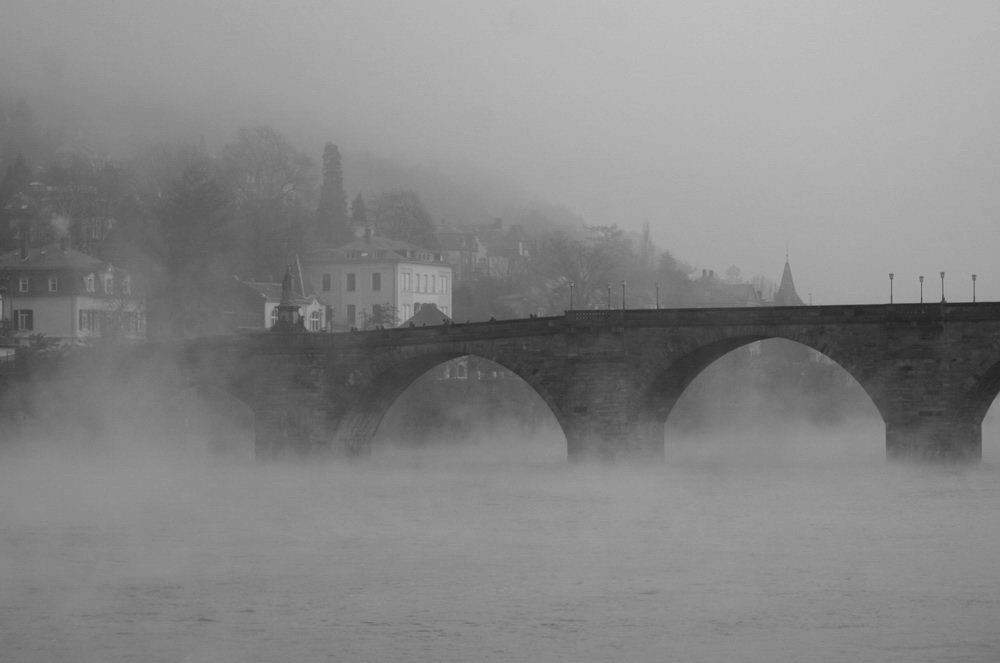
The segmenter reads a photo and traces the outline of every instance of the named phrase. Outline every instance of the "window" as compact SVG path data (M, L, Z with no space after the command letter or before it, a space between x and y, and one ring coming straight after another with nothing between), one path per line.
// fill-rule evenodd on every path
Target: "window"
M347 319L346 321L348 325L353 326L356 320L356 306L350 303L347 307Z
M347 276L347 288L346 288L348 292L352 292L356 290L356 277L355 273L348 273Z
M113 276L110 274L106 274L103 279L103 287L105 294L112 294L113 290Z
M447 288L448 284L448 277L443 275L440 277L441 289L441 294L447 294L448 290Z
M372 304L372 321L376 324L381 324L384 322L383 317L383 309L382 305L378 304Z
M85 277L85 288L87 292L95 292L95 286L96 280L94 274L90 274Z
M318 309L311 312L309 325L310 331L320 331L321 327L321 313Z
M124 275L122 279L122 290L123 294L127 295L131 294L131 283L130 276Z
M33 330L33 310L20 309L14 311L14 318L15 318L18 330Z
M431 275L430 278L430 292L435 293L437 292L436 286L437 287L435 275Z
M372 280L372 291L381 291L381 278L382 274L379 272L375 272L371 274Z
M21 277L18 281L18 291L22 293L28 292L29 288L29 279L26 277Z
M273 307L271 311L270 320L270 326L274 326L278 320L278 312L277 307Z
M331 276L328 272L322 275L322 290L325 292L329 292L331 289Z
M79 312L79 330L87 332L96 333L100 333L100 311L89 309L81 309Z
M48 292L58 292L58 278L55 276L50 276L48 280Z
M428 278L426 274L420 276L421 282L420 292L428 292L427 287L428 289Z

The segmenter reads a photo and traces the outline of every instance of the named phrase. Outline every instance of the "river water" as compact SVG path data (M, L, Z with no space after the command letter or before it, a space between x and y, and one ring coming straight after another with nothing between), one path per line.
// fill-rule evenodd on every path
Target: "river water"
M978 467L913 467L885 463L877 427L830 434L803 432L774 439L689 441L668 447L667 463L651 468L567 465L561 440L487 439L418 450L381 446L369 462L350 464L257 464L172 453L86 453L56 444L50 452L9 453L0 465L0 661L33 662L322 661L1000 661L1000 465L992 448Z

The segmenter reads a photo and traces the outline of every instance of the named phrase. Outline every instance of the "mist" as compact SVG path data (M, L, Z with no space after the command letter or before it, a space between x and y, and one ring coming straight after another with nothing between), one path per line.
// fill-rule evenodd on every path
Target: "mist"
M0 417L0 660L19 662L178 661L824 660L997 661L1000 582L1000 409L994 404L983 424L983 462L976 466L915 466L885 462L885 426L867 395L841 370L813 361L810 374L752 370L742 349L710 366L688 388L666 422L663 463L641 467L567 463L566 437L542 399L514 375L504 386L449 384L430 373L408 387L382 422L369 459L350 461L311 457L255 462L253 412L237 399L190 385L168 354L134 361L112 347L86 349L60 372L57 360L33 381L2 392ZM159 144L200 144L216 154L240 127L271 125L317 161L327 140L341 146L348 198L398 188L417 189L437 223L613 224L637 232L647 221L657 244L688 265L775 278L789 254L800 292L816 303L884 303L893 271L896 301L917 301L919 275L929 275L928 302L946 298L931 287L939 270L948 273L947 300L965 301L973 273L984 301L1000 298L1000 276L992 272L999 235L1000 4L984 2L783 3L419 2L153 2L9 0L0 23L0 108L26 99L53 141L80 142L120 160Z
M917 275L945 271L956 280L948 299L968 299L968 275L978 272L983 299L996 299L1000 280L990 275L991 247L996 241L997 111L998 11L994 2L968 2L946 7L928 2L837 3L634 3L624 8L600 3L298 2L278 8L261 2L174 3L168 6L102 0L79 6L15 0L0 31L0 83L43 101L42 112L101 150L119 154L138 144L174 136L220 144L241 124L272 124L307 146L334 140L349 154L369 152L458 173L474 168L497 174L593 223L617 223L632 230L649 220L658 243L693 264L721 270L734 263L750 274L776 275L786 246L817 303L872 303L886 299L886 272L896 272L899 299L917 299Z

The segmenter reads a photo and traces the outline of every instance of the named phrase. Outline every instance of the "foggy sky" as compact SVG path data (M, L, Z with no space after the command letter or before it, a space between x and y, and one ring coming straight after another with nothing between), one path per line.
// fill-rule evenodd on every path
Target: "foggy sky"
M491 168L594 222L637 228L648 219L657 243L691 265L722 270L731 265L778 280L787 246L801 297L823 303L887 301L889 271L896 273L896 301L916 301L918 273L927 275L926 299L940 298L939 271L945 270L948 300L969 299L969 274L978 273L978 299L1000 299L1000 269L993 267L1000 242L1000 2L627 2L429 2L212 0L70 2L7 0L0 25L0 77L40 90L73 89L96 108L156 113L160 107L176 108L228 132L249 122L269 122L301 142L334 140L344 149Z

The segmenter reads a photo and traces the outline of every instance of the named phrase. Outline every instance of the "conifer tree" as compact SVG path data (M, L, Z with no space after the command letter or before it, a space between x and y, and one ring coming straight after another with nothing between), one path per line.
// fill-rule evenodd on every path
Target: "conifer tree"
M336 246L351 241L352 234L348 219L346 195L343 186L343 176L340 153L337 145L327 141L323 155L323 178L317 212L317 229L319 238Z
M369 222L369 212L364 197L358 193L351 203L350 224L352 231L356 231L359 229L364 230L367 226Z

